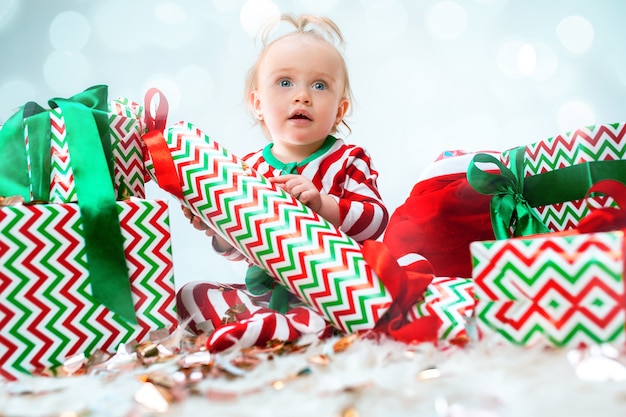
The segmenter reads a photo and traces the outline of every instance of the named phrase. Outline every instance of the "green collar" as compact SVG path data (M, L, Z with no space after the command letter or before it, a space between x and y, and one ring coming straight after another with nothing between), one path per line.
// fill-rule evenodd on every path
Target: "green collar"
M294 162L284 163L276 158L271 151L274 143L269 143L263 150L262 156L268 164L274 168L282 171L282 174L297 174L297 168L303 166L325 154L333 145L337 139L330 135L328 135L321 147L316 151L300 162Z

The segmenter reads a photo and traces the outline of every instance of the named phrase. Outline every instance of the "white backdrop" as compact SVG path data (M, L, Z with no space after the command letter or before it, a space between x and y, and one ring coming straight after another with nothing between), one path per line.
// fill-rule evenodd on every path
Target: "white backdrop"
M252 127L243 106L242 95L245 74L258 51L253 35L266 19L281 12L325 14L338 22L346 37L346 56L356 100L349 122L353 132L346 139L368 148L380 173L379 187L391 212L404 201L423 168L441 152L449 149L502 150L548 137L584 125L626 121L626 24L626 2L611 0L402 0L176 0L118 0L98 1L76 0L0 0L0 123L11 114L12 109L32 99L44 105L50 97L67 97L96 84L108 84L110 98L123 96L142 102L145 91L154 85L164 91L170 102L169 125L181 120L194 123L238 156L264 146L265 140L258 127ZM177 286L192 280L241 281L245 265L231 263L212 253L208 239L185 221L176 202L150 183L147 198L171 200L171 222Z

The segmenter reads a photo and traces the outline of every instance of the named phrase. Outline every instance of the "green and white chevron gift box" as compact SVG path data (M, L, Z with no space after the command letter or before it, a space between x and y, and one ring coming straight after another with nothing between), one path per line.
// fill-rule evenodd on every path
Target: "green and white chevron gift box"
M11 380L61 364L66 358L78 354L88 355L99 349L113 353L119 344L134 340L140 341L147 338L151 331L164 328L171 330L177 326L168 208L167 202L136 199L115 202L122 234L124 257L130 283L128 290L136 317L136 324L114 311L120 300L107 300L106 307L99 296L93 296L94 276L87 251L82 216L76 203L24 205L0 207L0 378ZM126 290L110 277L102 284L110 287L113 292L104 295L113 299Z
M0 188L3 196L22 195L26 201L65 203L78 201L75 171L81 170L80 163L81 153L86 154L102 153L107 165L108 173L112 180L116 197L120 200L130 196L145 198L144 181L147 175L143 162L143 143L140 136L145 132L144 107L126 98L107 101L108 87L101 85L90 88L68 99L53 99L49 101L50 108L46 109L33 102L26 103L7 120L0 130L0 144L8 156L9 162L0 168ZM95 136L95 141L87 142L85 136ZM66 116L66 112L71 113L70 121ZM69 102L74 108L65 107Z
M517 345L546 345L560 347L574 347L581 344L620 343L625 342L626 306L626 285L624 280L625 244L623 231L580 234L568 233L555 233L539 236L479 242L475 242L470 245L473 261L474 294L477 300L475 311L476 324L481 337L497 334L503 339Z
M576 130L502 152L499 158L492 155L477 154L470 165L467 175L468 181L479 193L493 195L491 206L491 215L494 232L497 239L541 233L569 230L577 227L581 219L589 213L590 208L614 206L614 201L609 197L599 195L586 200L587 190L596 182L606 179L614 179L626 183L626 123L616 123L584 127Z

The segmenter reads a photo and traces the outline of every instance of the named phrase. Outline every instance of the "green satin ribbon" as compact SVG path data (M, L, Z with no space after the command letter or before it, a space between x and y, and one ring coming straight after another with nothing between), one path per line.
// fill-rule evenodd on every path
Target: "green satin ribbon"
M66 135L82 221L90 282L94 298L132 324L137 323L131 291L113 185L113 164L108 119L107 86L96 86L68 99L56 98L48 102L51 108L61 107L66 127ZM28 202L32 180L33 199L48 201L50 181L50 132L49 113L33 103L27 103L0 129L0 141L5 159L0 172L0 195L23 195ZM29 175L23 136L22 123L27 124L31 154L31 174ZM47 130L43 125L47 119Z
M2 152L2 162L0 166L0 195L5 197L12 196L22 196L24 200L49 201L50 173L50 120L49 113L40 106L33 102L28 102L14 113L6 122L0 130L0 148ZM25 145L24 131L27 127L29 144L28 151ZM31 164L29 173L28 162L29 158Z
M510 157L512 169L509 169L496 158L488 154L476 154L468 166L467 178L470 185L481 194L493 195L490 204L490 210L492 226L496 239L506 239L511 237L511 229L514 236L524 236L532 234L545 233L549 231L533 210L523 194L524 187L523 164L523 147L512 150ZM484 171L477 167L475 163L491 163L496 165L501 173L495 174Z
M494 157L486 154L477 154L470 163L467 174L468 181L473 188L480 193L494 196L491 202L491 217L495 235L498 240L510 237L510 228L514 229L514 236L524 236L548 231L531 208L579 200L585 198L590 187L601 180L612 179L626 183L626 160L606 160L585 162L527 177L523 173L525 146L509 150L510 170ZM475 165L482 162L493 163L499 168L501 174L492 174L481 170Z
M251 265L246 272L245 282L247 290L254 295L262 295L271 290L269 305L269 308L284 314L288 311L290 294L285 287L281 285L263 269L255 265Z
M566 167L525 178L523 195L531 206L536 207L577 200L585 198L590 187L602 180L611 179L626 183L626 160L621 159L615 160L591 161Z

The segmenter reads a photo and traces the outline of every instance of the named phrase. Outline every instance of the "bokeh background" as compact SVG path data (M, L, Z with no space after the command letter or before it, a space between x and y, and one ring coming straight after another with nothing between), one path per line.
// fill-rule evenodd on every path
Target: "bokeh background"
M246 114L242 98L245 75L260 48L254 37L266 21L282 12L323 14L335 20L344 32L346 58L356 99L349 122L353 132L345 140L363 145L372 155L380 175L379 188L391 212L403 202L422 171L444 150L503 150L549 137L585 125L626 121L626 2L611 0L173 0L0 0L0 123L8 118L15 108L32 99L44 105L50 97L67 97L96 84L108 84L110 98L127 97L142 103L147 88L159 87L171 103L168 124L184 120L195 124L239 157L266 144L265 139ZM193 280L242 281L245 264L228 262L212 252L208 239L185 221L177 203L153 184L147 184L148 198L170 200L176 286Z

